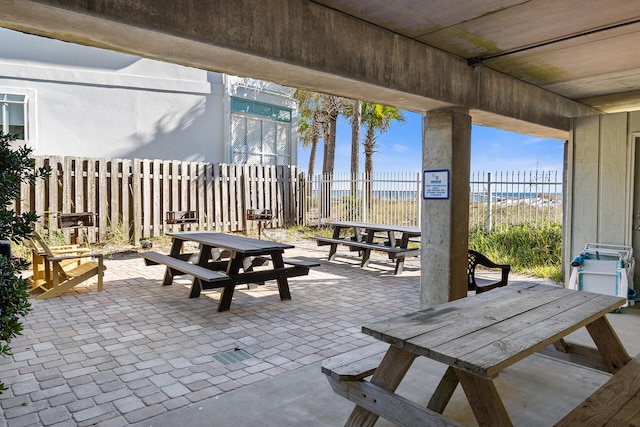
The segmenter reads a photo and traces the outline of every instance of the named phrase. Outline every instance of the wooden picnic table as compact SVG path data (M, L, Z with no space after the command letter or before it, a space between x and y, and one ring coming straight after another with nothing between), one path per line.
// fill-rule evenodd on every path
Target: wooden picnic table
M313 237L319 246L330 245L328 260L334 260L338 245L345 245L352 251L358 251L361 255L361 267L368 267L371 251L379 251L387 253L390 259L395 259L396 263L394 274L402 274L405 257L418 256L420 252L420 248L408 248L411 239L421 236L421 228L416 227L349 221L332 221L324 223L333 228L333 234L331 238L327 238L320 236ZM350 230L352 236L341 237L341 233L345 230ZM383 241L375 240L383 237ZM400 238L397 238L396 233L400 234Z
M367 348L326 360L322 367L335 392L357 403L346 426L371 426L380 416L400 425L457 425L456 422L441 415L459 382L462 387L479 425L494 426L511 426L511 421L493 381L505 368L550 345L554 345L565 352L583 355L570 360L615 374L631 360L605 315L619 307L623 299L613 296L570 290L557 286L517 283L488 292L447 303L425 310L363 326L363 332L387 344L387 350L378 355L379 349ZM416 356L424 356L449 365L426 409L394 393ZM597 349L565 343L563 337L585 326L596 344ZM374 371L371 381L363 380ZM555 352L566 358L571 354Z
M222 288L218 309L219 312L229 310L235 286L239 284L257 283L261 284L268 280L276 280L281 300L291 300L288 278L308 274L310 267L318 266L319 263L295 259L282 258L284 251L295 247L290 244L261 240L229 234L212 232L181 232L168 234L172 239L170 253L166 255L155 252L144 252L140 254L148 264L165 264L166 268L163 286L171 285L175 275L189 274L193 276L190 298L198 298L202 290ZM198 242L199 248L197 253L183 253L184 242ZM258 270L253 268L271 262L271 268ZM196 259L194 263L188 262L194 255ZM226 253L228 257L222 256Z

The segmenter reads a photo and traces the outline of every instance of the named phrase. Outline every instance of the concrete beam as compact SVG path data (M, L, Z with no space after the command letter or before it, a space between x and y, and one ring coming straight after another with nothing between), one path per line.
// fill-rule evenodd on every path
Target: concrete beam
M569 118L597 114L597 110L481 66L472 68L462 59L309 1L289 0L249 0L244 2L171 0L134 0L114 2L105 0L0 0L0 26L20 31L76 43L104 48L204 69L276 82L280 84L390 105L419 112L454 106L469 107L475 123L535 135L565 139L569 130Z

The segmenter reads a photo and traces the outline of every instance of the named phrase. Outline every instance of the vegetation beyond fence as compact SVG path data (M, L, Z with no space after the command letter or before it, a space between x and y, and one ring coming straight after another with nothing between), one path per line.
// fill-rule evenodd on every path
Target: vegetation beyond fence
M348 174L335 174L331 176L316 176L308 180L305 187L305 225L319 225L326 221L345 220L413 226L420 226L422 178L421 174L413 172L396 172L392 173L376 173L371 176L363 174L352 177ZM513 224L528 223L540 225L562 224L562 184L557 172L521 172L473 173L470 180L469 207L470 227L484 227L490 231L495 228L500 230Z
M59 229L57 216L62 213L92 212L98 215L97 227L87 229L87 237L90 242L102 240L111 232L123 233L136 243L141 239L183 229L215 230L228 232L243 231L255 225L245 217L248 209L271 209L274 218L266 224L271 227L298 224L302 215L301 186L303 177L299 167L214 164L210 163L135 159L107 159L37 156L36 167L48 165L52 168L52 175L44 181L37 181L35 185L23 184L21 190L21 200L14 206L17 213L33 211L42 216L38 227L55 231ZM165 214L170 211L198 211L198 222L194 224L170 225L165 222Z

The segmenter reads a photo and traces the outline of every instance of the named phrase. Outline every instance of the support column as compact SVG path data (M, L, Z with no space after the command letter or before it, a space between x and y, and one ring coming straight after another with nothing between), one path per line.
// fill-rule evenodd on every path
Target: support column
M465 297L467 293L467 281L466 277L468 242L470 153L471 141L471 118L467 109L461 108L446 109L430 111L425 115L423 125L423 170L449 170L449 199L422 200L421 273L421 287L420 304L423 309L452 300Z

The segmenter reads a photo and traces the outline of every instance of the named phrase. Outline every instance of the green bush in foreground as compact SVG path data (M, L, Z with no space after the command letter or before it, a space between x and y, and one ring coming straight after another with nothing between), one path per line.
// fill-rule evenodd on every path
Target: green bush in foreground
M17 244L32 233L32 223L38 219L37 214L30 212L25 212L20 215L16 214L12 207L12 203L19 199L21 182L33 184L37 178L48 176L51 168L45 167L35 170L35 162L30 156L32 150L28 146L14 147L12 143L16 137L0 133L0 240L9 240ZM11 355L10 346L11 340L22 333L20 319L28 314L30 306L28 300L28 283L18 273L27 267L24 261L17 259L11 259L4 255L0 255L0 356L5 357ZM0 381L0 394L5 390L5 385Z
M561 266L562 226L557 223L543 226L529 223L523 223L512 226L505 230L486 233L482 227L473 227L469 233L469 247L486 255L495 262L510 264L514 272L531 275L538 277L548 277L557 281L561 281Z

